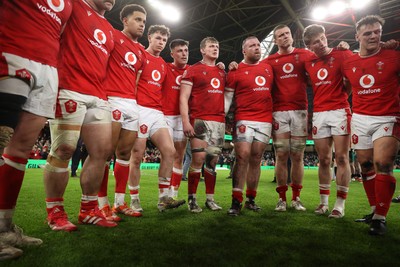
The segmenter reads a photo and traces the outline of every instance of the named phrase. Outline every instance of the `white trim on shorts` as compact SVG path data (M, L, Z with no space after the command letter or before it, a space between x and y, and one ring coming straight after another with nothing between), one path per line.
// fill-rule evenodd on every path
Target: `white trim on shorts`
M262 143L268 144L271 136L272 127L272 123L243 120L241 120L236 122L236 134L234 142L245 142L252 143L255 141L264 142Z

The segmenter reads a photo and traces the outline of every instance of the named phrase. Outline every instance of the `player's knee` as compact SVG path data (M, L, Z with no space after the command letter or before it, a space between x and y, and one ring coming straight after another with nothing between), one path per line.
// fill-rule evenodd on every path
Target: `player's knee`
M301 139L292 139L290 142L290 151L301 153L303 153L306 145L306 141Z
M160 149L160 152L163 158L168 158L173 160L175 156L176 151L174 147L172 146L173 147L168 147L162 150L162 152Z
M365 162L360 162L360 165L363 171L363 172L367 172L373 169L374 165L373 167L373 162L371 161L363 161Z
M347 156L343 155L336 155L336 164L339 166L344 166L349 164L349 161Z
M66 172L68 171L69 159L68 160L64 160L60 158L56 155L52 155L50 154L47 159L47 161L44 168L47 172L57 173Z
M53 156L61 160L65 161L69 161L69 159L71 159L74 152L76 148L75 146L72 146L68 144L60 144L55 150L53 154Z
M215 170L216 162L218 157L221 152L221 148L213 146L206 147L205 169L206 167L209 171L214 172Z
M274 141L274 145L275 151L282 154L286 154L287 155L290 150L290 144L289 139L279 139Z
M250 153L237 153L236 155L235 153L235 158L236 162L241 163L247 163L252 159L253 159L254 154L253 156L252 154L250 157Z
M118 149L115 154L116 154L117 158L125 161L129 161L131 154L131 150L129 149ZM110 155L109 157L111 160L112 155Z
M380 173L391 173L393 169L393 163L384 162L379 160L378 159L375 163L376 167L377 167L377 171Z
M330 167L332 161L331 158L330 158L326 156L320 156L319 159L319 165L322 167Z

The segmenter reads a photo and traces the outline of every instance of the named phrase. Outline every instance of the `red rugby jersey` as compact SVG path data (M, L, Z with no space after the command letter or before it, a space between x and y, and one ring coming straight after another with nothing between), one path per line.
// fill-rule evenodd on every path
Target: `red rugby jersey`
M216 66L211 66L198 62L186 70L182 77L181 83L192 85L191 95L189 99L189 111L190 119L200 119L221 122L225 122L224 105L225 75L225 72Z
M244 120L263 122L268 122L272 123L272 112L273 110L271 93L273 81L273 74L272 67L268 64L264 63L252 64L248 64L241 62L238 66L238 70L230 71L227 76L226 90L230 91L234 91L235 111L234 110L235 117L235 121Z
M315 54L307 60L305 66L310 78L312 84L314 99L314 112L318 112L341 109L344 108L349 108L348 97L343 81L343 76L341 72L341 68L345 59L352 56L354 54L349 50L341 50L333 49L330 53L322 57L318 58Z
M167 73L162 89L162 102L163 114L173 116L180 115L179 103L180 91L180 85L183 73L190 66L185 64L185 67L181 69L177 67L171 63L167 63Z
M141 44L132 40L123 33L115 30L114 35L115 46L108 63L107 74L105 82L105 88L107 92L107 96L114 96L123 98L136 99L136 80L138 71L143 69L146 62L145 49Z
M263 61L271 65L274 73L274 81L275 85L272 90L273 106L274 111L304 110L308 110L306 89L307 85L307 76L306 78L304 63L307 58L313 53L305 49L298 48L294 48L292 52L288 54L282 54L276 53L267 57Z
M27 1L3 0L0 6L0 54L3 52L14 54L37 62L55 67L57 66L57 61L60 45L60 38L61 32L71 14L72 8L72 4L70 0L43 0Z
M75 0L73 3L73 11L69 21L66 26L61 39L61 45L59 61L59 88L75 91L83 94L95 96L106 100L106 92L104 88L104 81L110 54L114 47L113 32L114 30L108 21L94 10L83 0Z
M383 49L376 54L368 57L361 57L357 54L347 59L342 66L344 76L350 81L352 88L352 107L354 113L365 115L380 116L400 116L400 102L399 98L400 88L400 80L399 76L400 72L400 52L398 51Z
M137 103L142 106L155 109L162 111L162 86L166 76L167 70L167 66L164 60L159 56L155 56L151 54L146 51L146 57L147 59L146 64L141 74L138 85L137 92Z

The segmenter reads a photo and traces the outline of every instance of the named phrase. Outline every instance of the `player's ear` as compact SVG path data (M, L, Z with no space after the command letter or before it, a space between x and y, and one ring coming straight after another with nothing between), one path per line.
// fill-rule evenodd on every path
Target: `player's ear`
M356 33L355 36L355 40L358 41L359 41L358 33Z
M127 21L128 19L129 18L125 17L122 19L123 25L124 26L128 25L127 24Z

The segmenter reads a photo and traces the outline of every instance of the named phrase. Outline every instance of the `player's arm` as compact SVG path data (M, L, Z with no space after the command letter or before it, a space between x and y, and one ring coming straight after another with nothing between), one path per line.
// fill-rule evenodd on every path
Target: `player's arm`
M234 89L226 87L224 93L224 101L225 117L229 111L230 107L231 106L234 94Z
M142 70L139 70L137 74L136 81L135 95L137 95L137 90L139 82L142 72Z
M350 96L352 92L352 89L350 81L345 77L343 77L343 81L346 93L349 95L347 96Z
M185 83L181 83L180 88L180 97L179 102L180 108L180 112L182 119L183 130L186 137L193 137L194 135L194 130L191 124L190 125L189 114L189 110L188 103L191 93L192 89L192 85Z
M380 46L385 49L397 50L396 49L400 46L399 41L392 39L391 40L384 42L380 42Z

